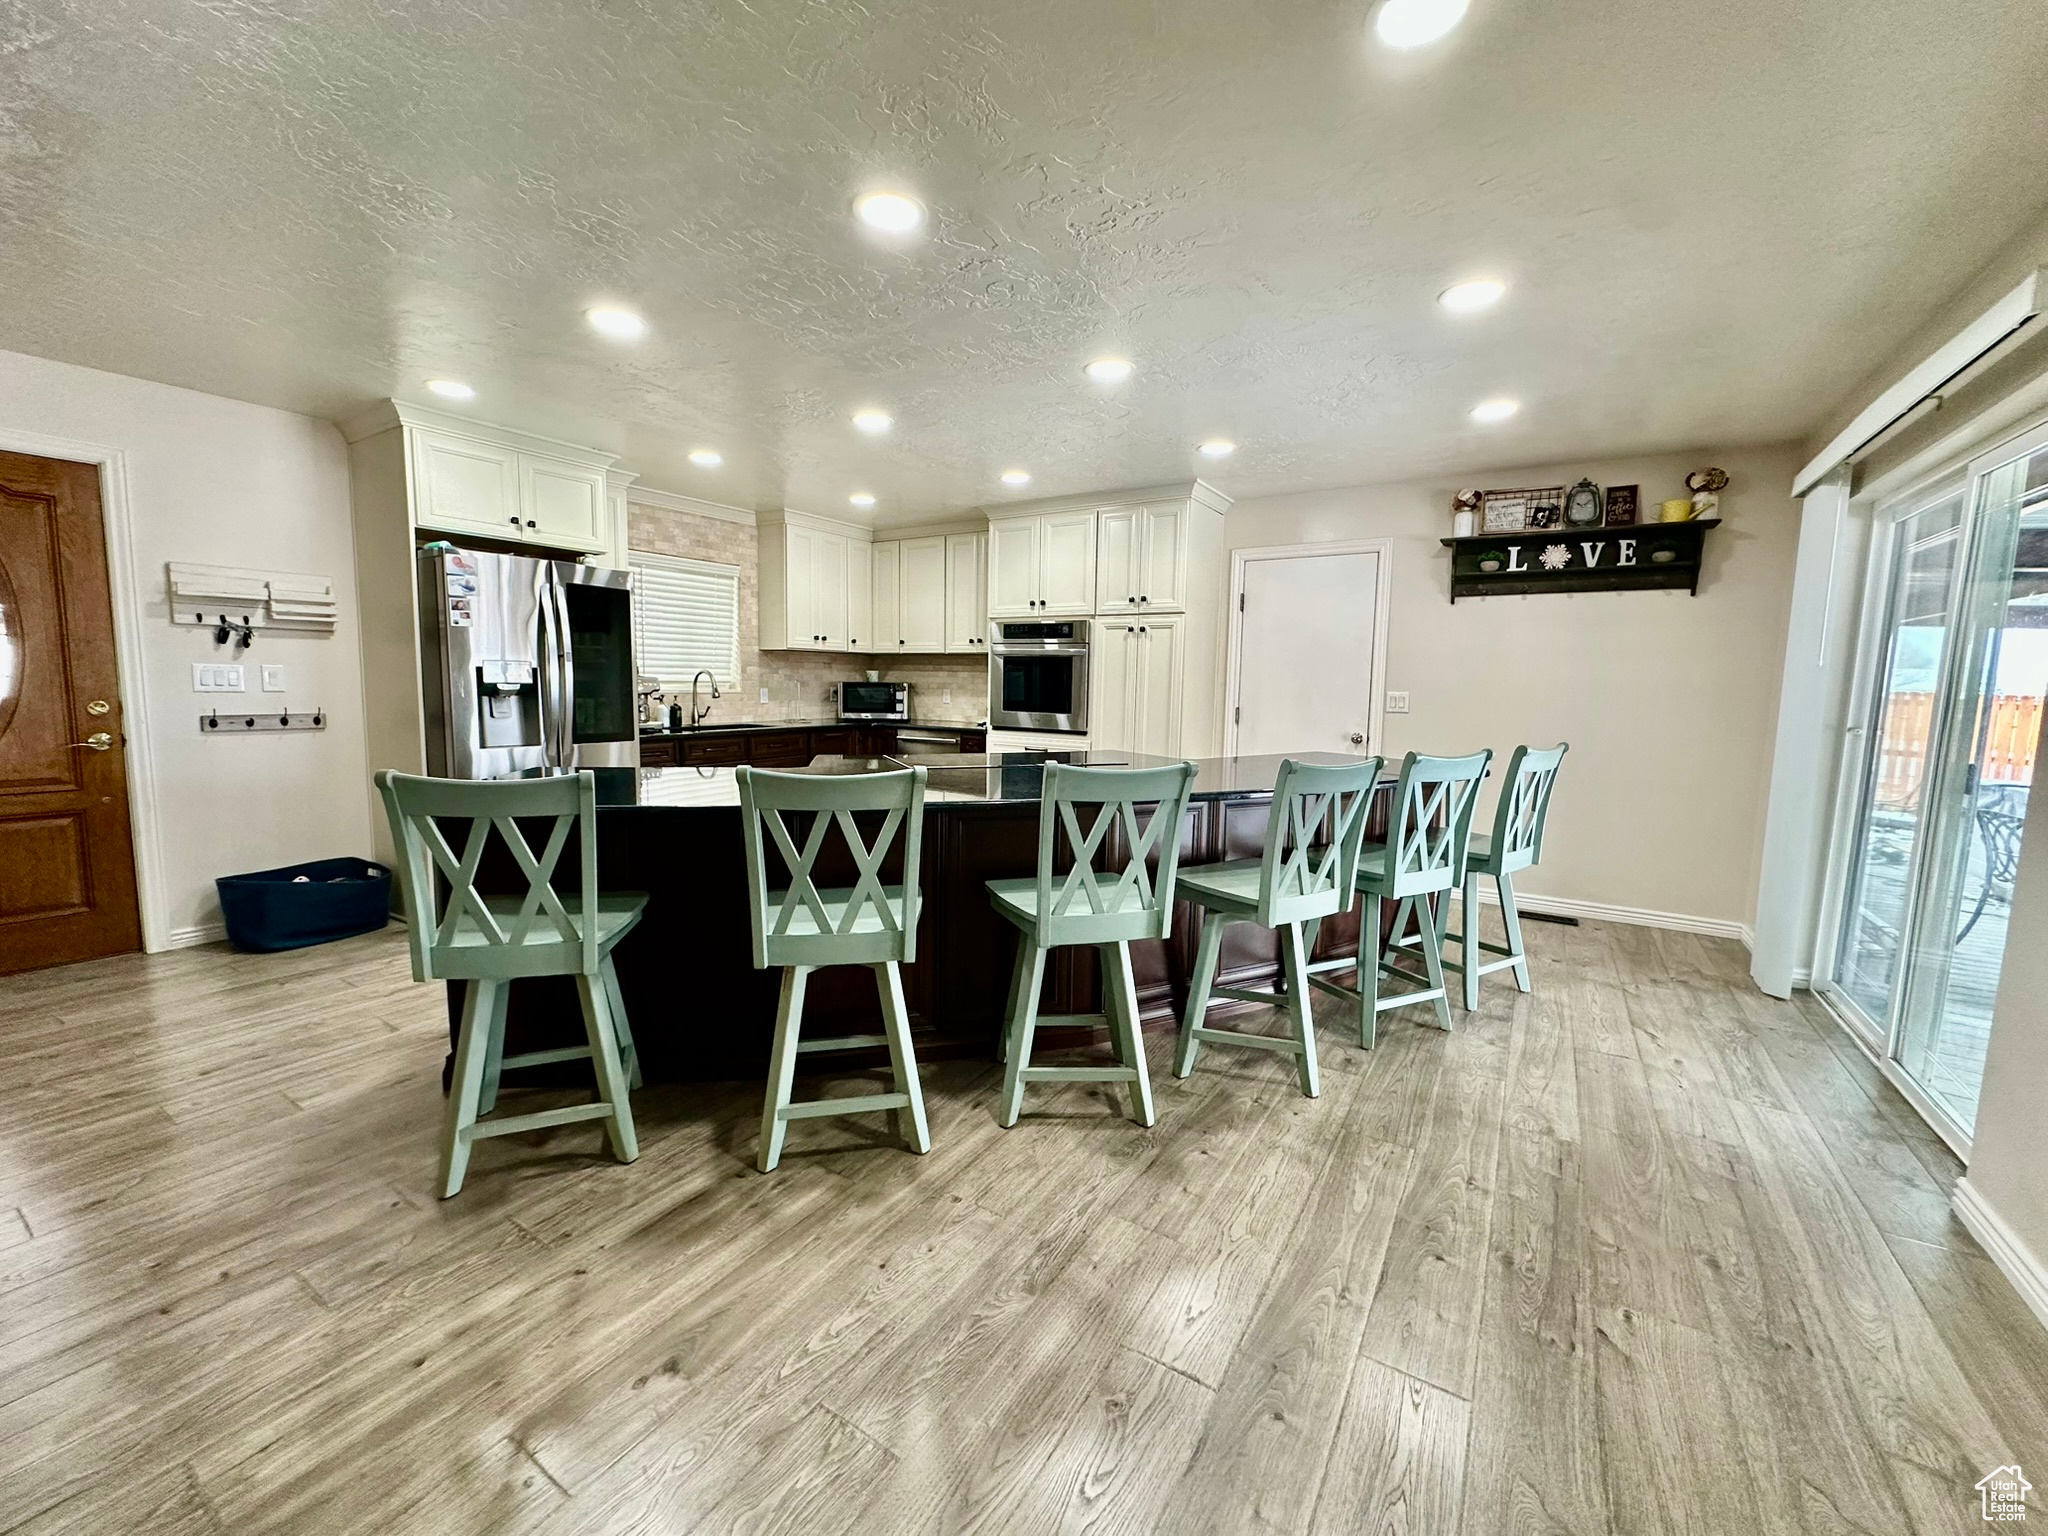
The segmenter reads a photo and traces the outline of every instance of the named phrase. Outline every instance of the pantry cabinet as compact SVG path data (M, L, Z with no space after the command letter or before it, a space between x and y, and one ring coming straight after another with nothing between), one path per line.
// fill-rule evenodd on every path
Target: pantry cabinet
M1098 513L1097 612L1103 615L1182 611L1186 608L1189 502L1179 500L1106 509Z
M1097 537L1095 511L1065 511L997 517L992 515L988 546L988 618L1087 616L1095 611Z
M1185 683L1184 619L1177 617L1149 617L1120 620L1102 619L1094 626L1091 665L1091 744L1096 747L1169 757L1182 755L1182 699Z

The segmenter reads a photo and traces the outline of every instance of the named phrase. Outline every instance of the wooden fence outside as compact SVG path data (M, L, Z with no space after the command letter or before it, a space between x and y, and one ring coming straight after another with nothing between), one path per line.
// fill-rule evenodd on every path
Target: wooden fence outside
M1889 696L1879 751L1876 804L1891 811L1917 808L1930 740L1935 696L1930 692L1902 692ZM1982 782L2030 783L2042 725L2043 699L2032 695L1999 695L1992 699L1982 766Z

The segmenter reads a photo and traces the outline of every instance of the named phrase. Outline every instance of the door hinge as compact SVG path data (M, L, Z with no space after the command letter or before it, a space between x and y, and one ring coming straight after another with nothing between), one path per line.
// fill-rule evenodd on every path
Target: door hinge
M1240 613L1245 612L1245 594L1241 591L1238 597L1238 602L1237 606Z
M1241 724L1241 707L1234 707L1233 712L1233 724Z

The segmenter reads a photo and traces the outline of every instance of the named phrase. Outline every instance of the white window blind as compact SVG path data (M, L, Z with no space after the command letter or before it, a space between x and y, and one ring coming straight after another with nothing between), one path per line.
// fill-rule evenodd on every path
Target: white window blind
M708 668L720 686L736 686L739 680L739 567L632 550L628 561L635 578L634 632L637 670L658 680L665 687L687 686L697 672Z

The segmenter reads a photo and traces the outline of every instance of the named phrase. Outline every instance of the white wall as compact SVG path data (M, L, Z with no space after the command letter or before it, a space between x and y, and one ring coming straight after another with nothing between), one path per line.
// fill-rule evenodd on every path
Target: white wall
M1798 454L1785 448L1712 449L1618 461L1584 462L1240 501L1229 511L1226 538L1231 548L1372 538L1395 541L1387 687L1410 694L1411 713L1386 717L1388 751L1460 753L1491 745L1503 761L1515 744L1572 744L1553 800L1544 863L1521 883L1530 894L1674 915L1709 931L1738 932L1753 923L1756 872L1798 525L1798 507L1787 495ZM1584 475L1601 485L1636 483L1644 507L1683 493L1684 474L1709 463L1729 471L1722 527L1709 533L1701 594L1643 592L1448 600L1450 501L1457 488L1571 484Z
M116 475L125 489L129 526L109 539L116 600L141 643L122 655L130 754L146 940L153 948L218 936L215 876L370 849L348 474L343 440L331 424L277 410L8 352L0 352L0 447L63 457L68 443L82 456L117 456L102 478L104 499ZM169 624L164 563L173 560L314 572L334 577L342 615L336 633L322 638L260 633L245 658L223 657L206 630ZM204 739L196 722L203 706L239 697L193 694L190 664L211 659L244 659L251 665L249 703L327 711L325 732ZM265 661L285 664L290 687L283 695L260 693L254 666Z

